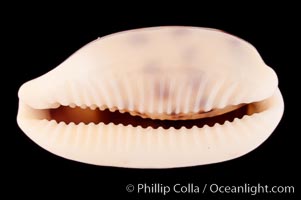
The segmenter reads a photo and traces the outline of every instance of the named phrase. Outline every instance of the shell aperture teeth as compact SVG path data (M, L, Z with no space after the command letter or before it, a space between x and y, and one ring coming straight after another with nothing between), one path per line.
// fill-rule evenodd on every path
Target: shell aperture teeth
M80 108L85 109L87 108L87 106L83 104L83 105L80 106Z
M98 106L94 104L88 107L91 108L89 109L95 110L97 107Z
M60 106L55 108L43 109L38 111L44 112L44 116L49 116L45 119L51 121L55 120L58 124L62 122L66 124L73 123L77 125L83 123L87 125L88 123L99 124L101 123L106 124L112 123L116 125L120 124L126 126L131 125L135 127L139 126L143 128L151 127L156 129L160 127L167 129L173 128L178 129L182 127L191 128L194 126L201 128L206 125L211 127L217 124L224 124L226 120L231 122L236 118L240 119L247 115L251 115L257 111L247 112L251 104L242 104L234 106L229 106L223 109L214 109L207 112L195 113L185 113L179 114L173 113L169 114L165 113L141 113L124 109L119 109L116 107L109 108L104 106L99 107L94 104L90 106L85 105L77 106L73 103L68 106Z
M76 104L72 103L69 105L71 108L75 108L76 106Z
M48 107L54 109L60 107L61 105L61 104L57 102L52 104Z

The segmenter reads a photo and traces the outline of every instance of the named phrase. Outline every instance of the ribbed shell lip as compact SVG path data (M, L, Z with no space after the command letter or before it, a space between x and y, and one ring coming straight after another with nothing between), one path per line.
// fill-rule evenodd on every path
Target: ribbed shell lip
M274 84L261 94L255 89L248 91L249 88L240 87L239 83L226 77L216 75L209 79L203 72L201 76L190 77L186 75L150 77L145 77L114 74L103 75L100 80L97 76L83 77L79 79L72 77L65 77L64 80L54 80L50 72L43 76L28 82L22 85L19 91L19 99L34 109L45 109L56 108L60 106L80 107L84 108L117 110L146 118L166 120L191 119L210 117L236 109L242 105L261 101L271 96L274 90Z
M77 106L75 103L70 103L62 106L60 103L51 104L51 106L44 109L35 109L25 103L20 98L20 114L24 119L41 120L56 121L56 123L62 122L66 124L73 123L76 125L81 123L86 124L92 123L97 125L97 124L102 123L106 125L110 123L117 125L120 124L125 126L130 125L134 127L141 126L139 127L146 128L151 127L156 129L161 127L165 129L173 128L178 129L183 127L188 129L194 126L201 128L206 125L211 127L217 124L223 125L226 121L231 122L236 118L240 119L247 115L251 116L253 114L262 112L266 109L261 105L265 105L267 100L245 104L240 104L226 107L221 109L217 108L206 112L190 113L140 113L136 111L127 110L127 108L121 110L117 107L108 107L105 105L99 108L97 104Z
M283 101L279 90L277 90L274 95L261 105L262 112L256 113L250 116L246 115L241 119L236 119L232 122L227 121L222 125L216 124L212 127L206 126L199 128L195 126L189 129L183 127L179 129L147 128L120 125L115 125L111 123L106 125L102 123L96 124L91 123L87 124L81 123L77 125L73 123L66 124L62 122L58 123L54 121L31 119L32 113L26 111L27 107L20 102L17 120L20 127L32 140L45 149L55 154L63 157L81 162L98 165L124 167L137 168L166 168L181 167L199 165L219 162L232 159L243 155L254 149L267 139L279 122L283 112Z

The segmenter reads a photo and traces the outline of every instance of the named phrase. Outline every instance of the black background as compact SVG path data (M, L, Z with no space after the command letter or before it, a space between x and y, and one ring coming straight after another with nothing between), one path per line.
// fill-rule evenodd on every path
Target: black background
M297 180L299 155L297 148L299 142L297 138L298 132L295 119L292 115L296 112L294 105L291 101L298 89L298 83L292 77L292 68L298 63L292 63L294 59L292 52L296 43L296 33L294 28L297 24L297 16L285 8L276 11L271 9L260 12L256 9L250 11L232 12L221 14L213 9L210 15L202 15L202 11L172 12L140 12L108 10L103 6L98 11L80 10L71 13L71 8L58 10L44 11L47 9L21 9L15 10L5 18L5 32L8 36L9 45L6 50L9 63L7 68L10 81L8 94L10 107L9 114L9 130L2 133L5 137L2 142L4 149L4 160L1 165L5 167L3 175L6 179L6 187L15 191L9 194L14 195L23 189L27 189L22 195L28 194L35 196L35 191L39 191L44 195L59 196L63 193L71 196L79 194L95 195L98 200L106 194L115 195L119 194L132 198L142 198L146 195L126 192L125 186L130 183L135 185L139 183L160 183L170 185L192 183L199 185L215 183L223 185L238 185L245 184L294 185L298 194ZM59 64L71 54L82 46L98 37L119 31L136 28L161 25L187 25L217 28L238 36L248 41L256 47L266 63L274 69L278 75L280 89L283 95L285 103L285 110L283 118L271 137L258 148L250 153L237 159L221 163L202 166L173 169L150 170L142 169L128 169L96 166L84 164L64 159L54 155L44 150L31 141L18 127L16 123L17 103L18 103L17 92L22 83L45 73ZM210 194L185 194L189 197L204 199ZM278 194L269 197L285 199L297 196ZM220 194L210 196L221 198ZM259 199L263 195L258 195L255 199ZM177 194L178 198L185 196ZM158 199L163 195L156 195Z

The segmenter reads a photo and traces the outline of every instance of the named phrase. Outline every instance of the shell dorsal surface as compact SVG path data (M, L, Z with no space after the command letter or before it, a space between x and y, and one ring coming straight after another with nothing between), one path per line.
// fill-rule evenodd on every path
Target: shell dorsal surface
M73 54L57 68L36 80L28 83L28 88L34 85L37 89L41 84L37 81L53 79L53 84L52 88L58 90L56 93L57 97L52 100L45 100L46 104L66 104L71 101L76 101L77 106L95 104L99 107L110 107L151 118L172 119L172 114L177 117L185 118L185 115L194 115L198 117L200 113L235 105L262 100L273 94L277 87L277 77L271 68L267 67L254 47L245 41L236 37L218 30L206 28L186 27L154 27L134 30L117 33L100 38L88 44ZM64 93L67 82L76 82L80 85L95 85L93 87L101 87L109 100L101 96L93 102L88 102L83 99L71 100L73 99L63 100ZM47 89L40 88L39 99L45 99ZM33 107L42 108L49 105L42 104L43 100L33 105ZM59 74L69 74L61 80ZM148 98L143 92L148 91ZM92 91L78 91L88 93ZM31 98L28 102L35 102Z

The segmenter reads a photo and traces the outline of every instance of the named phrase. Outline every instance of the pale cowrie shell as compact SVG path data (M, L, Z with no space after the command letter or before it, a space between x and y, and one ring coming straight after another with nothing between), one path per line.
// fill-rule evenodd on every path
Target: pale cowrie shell
M95 40L83 47L54 69L42 76L23 84L19 91L19 108L17 121L21 129L36 143L50 152L69 159L97 165L139 168L167 168L200 165L224 161L244 155L257 147L269 137L281 119L284 105L278 86L278 80L274 71L264 63L256 49L250 43L231 35L214 29L194 27L167 26L136 29L113 34Z

